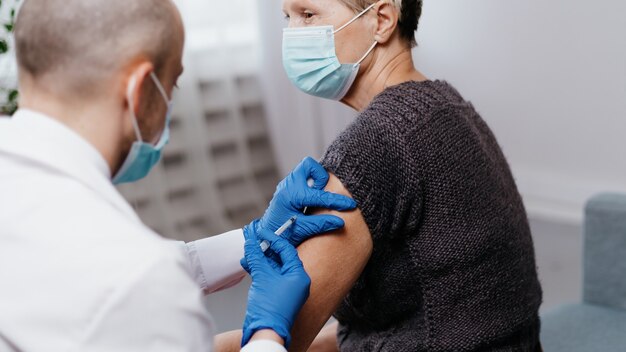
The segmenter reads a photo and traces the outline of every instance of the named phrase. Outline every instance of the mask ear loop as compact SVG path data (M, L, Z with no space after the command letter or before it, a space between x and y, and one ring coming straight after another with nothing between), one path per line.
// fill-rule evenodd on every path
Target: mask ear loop
M170 105L169 104L171 100L168 96L163 86L154 72L151 72L150 76L157 87L157 88L164 99L168 105Z
M374 50L378 43L376 40L365 54L358 62L353 65L357 66L360 65L371 53Z
M369 6L345 24L338 29L333 32L333 34L335 34L344 29L348 26L354 22L370 10L381 1L377 1ZM365 54L358 62L353 65L357 66L361 64L371 53L377 45L378 43L379 42L375 41Z
M373 8L378 2L376 2L372 4L360 13L338 29L333 32L333 34L335 34L344 29L348 26L354 22L362 16L367 12Z
M134 110L133 92L136 86L136 78L134 75L130 80L127 90L127 98L129 102L129 107L132 119L131 120L138 141L143 143L143 140L138 123Z
M156 75L153 70L150 75L154 83L165 101L167 109L167 114L165 123L166 125L166 129L170 122L171 115L171 111L173 107L173 99L170 99L162 84ZM162 137L166 130L165 130L164 130L161 135L160 139L162 142ZM157 142L157 146L161 145L161 143Z

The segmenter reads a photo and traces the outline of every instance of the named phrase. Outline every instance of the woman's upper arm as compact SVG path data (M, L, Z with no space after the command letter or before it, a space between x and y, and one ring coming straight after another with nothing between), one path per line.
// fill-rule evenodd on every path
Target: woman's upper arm
M310 297L300 313L292 330L292 341L289 351L305 352L316 336L350 290L362 272L370 257L373 249L372 237L361 211L357 209L350 212L336 212L320 211L316 213L329 213L339 216L344 219L345 225L344 229L312 238L301 245L297 250L312 281ZM338 178L331 174L326 190L331 192L351 196Z

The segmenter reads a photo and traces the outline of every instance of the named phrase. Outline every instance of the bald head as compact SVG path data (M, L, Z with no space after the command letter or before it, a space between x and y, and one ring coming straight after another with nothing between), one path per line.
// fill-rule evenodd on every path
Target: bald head
M161 74L171 60L175 50L182 45L183 38L182 25L179 13L171 0L25 0L17 18L15 34L20 77L26 75L38 84L47 85L60 94L80 95L97 94L105 89L110 77L123 70L136 60L145 59L154 64L157 75Z

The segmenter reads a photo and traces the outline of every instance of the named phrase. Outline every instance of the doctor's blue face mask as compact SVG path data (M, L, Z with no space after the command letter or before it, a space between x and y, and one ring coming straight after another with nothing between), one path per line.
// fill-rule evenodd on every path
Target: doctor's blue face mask
M134 112L133 99L133 92L136 82L134 76L129 86L127 97L129 104L132 121L137 140L133 144L128 155L125 160L120 169L113 178L113 183L118 184L134 182L146 177L160 159L162 150L169 141L170 133L170 126L173 103L169 99L165 90L155 74L151 73L151 78L157 87L168 107L168 109L165 121L165 126L158 142L154 145L143 141L137 119Z
M377 4L374 3L336 30L331 26L321 26L293 28L284 28L283 33L283 65L288 77L293 84L302 91L313 96L334 100L341 100L347 93L357 77L361 63L374 49L378 43L375 41L366 53L356 64L341 64L336 56L335 39L335 34L347 27L366 13Z

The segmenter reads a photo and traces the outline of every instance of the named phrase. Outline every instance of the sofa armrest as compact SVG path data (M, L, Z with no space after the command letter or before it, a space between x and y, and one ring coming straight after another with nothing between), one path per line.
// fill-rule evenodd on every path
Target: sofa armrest
M587 303L621 309L626 309L626 195L606 193L593 197L587 204L585 212L584 244L583 293L583 300Z

